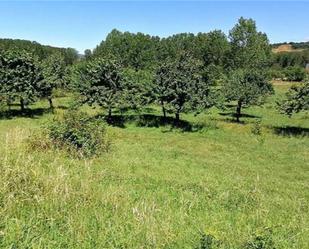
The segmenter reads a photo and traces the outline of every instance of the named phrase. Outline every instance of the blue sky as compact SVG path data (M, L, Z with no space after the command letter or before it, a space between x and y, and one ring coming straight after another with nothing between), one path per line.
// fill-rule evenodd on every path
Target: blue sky
M271 42L296 41L309 41L309 1L261 1L257 2L249 1L137 1L115 1L111 2L105 1L48 1L0 1L0 38L15 38L31 40L50 45L75 48L82 52L87 48L94 48L114 28L124 31L135 32L139 31L153 35L166 36L181 32L207 32L214 29L220 29L227 33L237 21L240 16L255 18L259 30L266 32Z

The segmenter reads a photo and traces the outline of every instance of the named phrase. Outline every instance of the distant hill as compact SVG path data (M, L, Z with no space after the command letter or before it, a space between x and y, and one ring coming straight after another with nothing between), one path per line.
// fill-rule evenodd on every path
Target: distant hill
M292 42L286 43L286 42L284 43L280 43L272 44L272 48L273 52L277 53L280 52L299 52L304 50L309 49L309 42Z

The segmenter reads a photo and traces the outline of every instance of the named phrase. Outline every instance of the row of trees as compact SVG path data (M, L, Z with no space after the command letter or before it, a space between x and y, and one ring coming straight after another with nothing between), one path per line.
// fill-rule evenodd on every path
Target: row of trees
M55 53L51 55L43 61L39 61L38 58L24 51L10 50L0 51L0 100L7 103L10 109L11 104L18 101L23 112L26 106L39 98L48 98L51 107L53 107L52 96L53 89L63 86L66 73L66 66L64 58L61 54Z
M214 105L220 106L231 102L236 105L235 113L238 121L243 107L262 103L266 96L273 93L272 85L268 82L269 76L268 70L271 65L272 59L271 47L265 34L257 31L255 22L251 19L240 18L238 22L230 32L228 37L221 31L217 30L207 33L200 33L196 35L185 33L162 39L140 33L135 34L113 30L101 44L94 51L86 50L84 59L76 61L73 65L68 64L63 53L55 51L45 58L40 58L37 54L15 49L8 49L0 51L0 99L9 105L18 100L22 110L31 102L43 97L48 99L52 108L52 91L58 87L66 87L77 93L78 99L80 103L100 106L106 109L110 118L113 108L124 110L129 108L136 109L151 103L155 103L161 106L164 117L169 113L173 113L178 121L182 112L199 112Z
M53 89L60 87L64 87L69 78L69 68L78 61L79 57L78 53L75 49L69 48L59 48L50 46L42 45L38 43L25 40L0 39L0 98L1 102L6 102L10 109L11 104L17 101L19 102L22 110L24 110L25 106L33 102L39 98L47 98L51 107L53 107L52 98Z
M267 69L271 61L271 49L266 34L257 31L254 20L241 18L229 34L228 39L222 31L215 31L205 34L200 33L196 37L192 34L180 34L161 40L156 37L146 36L140 33L135 35L127 32L122 33L114 29L103 43L99 45L92 53L87 53L86 61L80 64L75 72L74 87L78 92L82 103L95 104L106 107L110 116L113 108L133 108L154 102L161 105L163 115L167 116L167 112L174 114L177 121L182 112L191 111L198 112L214 105L222 104L226 101L231 102L237 102L236 115L238 122L243 106L261 103L266 95L273 93L272 85L268 81Z
M56 53L61 54L61 55L64 59L65 64L67 65L71 65L78 60L79 56L77 51L75 49L71 48L62 48L54 47L46 45L42 45L39 43L32 41L16 39L0 39L0 50L5 51L17 50L20 51L22 50L27 52L35 56L41 61L46 59L50 56Z
M304 50L295 52L283 52L275 53L273 56L273 68L285 68L293 66L297 66L300 67L305 68L306 64L309 63L309 48Z

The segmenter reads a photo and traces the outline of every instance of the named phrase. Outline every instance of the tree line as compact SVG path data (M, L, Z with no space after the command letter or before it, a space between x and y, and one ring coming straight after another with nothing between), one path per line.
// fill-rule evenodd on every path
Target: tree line
M283 52L275 53L273 56L272 65L270 70L270 74L272 78L273 78L290 81L303 81L306 77L306 71L305 69L307 64L309 64L309 49L305 49L301 51L289 52Z
M269 94L273 94L273 88L269 82L270 78L269 69L272 64L272 56L271 47L266 34L258 31L255 22L251 19L240 18L238 22L230 31L228 35L219 30L199 34L183 33L164 38L137 33L122 32L114 30L92 51L87 49L83 58L79 60L77 56L69 63L63 51L54 50L46 56L37 49L32 50L13 47L0 50L0 99L9 106L14 102L19 101L22 110L30 103L40 98L48 99L52 109L52 100L54 88L66 88L77 93L77 101L82 104L97 105L107 110L107 114L110 118L114 109L122 110L137 109L143 106L154 103L160 105L164 118L170 113L175 114L175 119L179 120L182 112L194 112L198 113L213 106L223 106L229 103L236 103L235 114L238 122L243 108L252 105L261 104Z
M16 39L0 39L0 50L21 50L26 51L31 54L35 56L40 60L42 60L46 59L50 56L55 53L60 53L63 58L66 65L71 65L78 60L79 56L77 51L75 49L71 48L62 48L54 47L46 45L41 45L40 43L33 41L24 40Z

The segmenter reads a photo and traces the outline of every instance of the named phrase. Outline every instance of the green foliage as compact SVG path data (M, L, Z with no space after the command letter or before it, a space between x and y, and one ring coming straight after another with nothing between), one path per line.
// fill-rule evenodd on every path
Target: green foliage
M30 54L26 52L22 51L16 51L12 51L0 52L0 78L1 80L0 91L2 98L6 99L7 103L9 104L16 100L20 101L20 105L22 110L26 107L24 106L35 101L38 96L39 85L43 78L41 71L35 58Z
M223 84L222 92L227 101L237 101L236 114L237 122L241 115L241 109L243 106L261 103L264 97L268 94L272 93L272 85L267 80L267 66L269 65L271 57L271 49L266 34L257 31L255 22L251 19L240 18L238 22L230 32L229 36L231 43L231 48L229 56L229 64L230 72L228 76L228 80Z
M276 249L272 239L272 233L270 229L268 227L266 230L260 233L255 235L252 240L247 243L245 247L245 249Z
M265 33L258 32L255 22L251 19L240 18L238 22L229 33L229 36L231 47L230 51L229 66L234 69L239 68L246 68L258 70L262 70L269 66L271 61L271 48L267 37Z
M222 66L226 65L226 63L227 55L230 49L230 45L225 34L220 30L215 30L208 33L198 33L198 34L195 39L196 41L196 49L195 47L196 52L196 56L200 58L203 62L205 66L213 65L218 66Z
M264 101L264 97L269 94L273 93L273 89L272 84L268 82L266 74L262 72L258 71L249 71L240 69L234 71L229 75L229 79L224 83L222 90L225 94L227 100L240 101L244 105L260 104Z
M306 77L306 72L304 68L297 66L293 66L295 67L288 67L284 70L284 74L287 80L290 81L303 81Z
M262 134L261 120L259 120L261 119L257 120L254 122L252 127L251 128L251 133L254 135L258 135L258 136Z
M53 107L52 100L52 96L53 92L56 88L60 88L64 86L64 84L65 72L66 68L63 56L61 54L57 54L55 53L43 61L42 61L41 65L44 79L40 82L39 83L38 89L40 93L40 96L48 99L50 104L51 109Z
M109 142L106 136L106 130L104 122L99 120L95 120L85 113L70 110L70 111L64 114L63 117L56 119L47 127L49 137L57 147L67 149L71 154L83 157L89 157L101 154L103 152L109 150Z
M81 103L86 103L91 106L95 104L108 109L109 115L111 117L112 108L119 107L121 106L122 101L123 79L122 81L121 69L118 63L113 60L100 58L97 58L87 62L82 63L76 66L75 70L74 87L76 91L80 94L80 99Z
M284 80L285 77L284 70L279 68L271 68L268 72L269 78L274 79Z
M288 52L280 52L273 55L273 66L278 66L281 68L293 67L295 66L305 68L305 67L309 60L309 49L307 49L302 51Z
M241 114L241 108L245 106L261 104L265 101L265 97L273 93L273 89L272 84L267 81L267 77L266 73L262 71L250 70L243 70L239 69L234 71L229 75L229 79L225 82L222 88L223 94L228 101L237 101L236 117L238 122Z
M209 87L206 83L202 81L201 70L201 62L194 60L188 53L184 53L174 60L171 60L164 63L157 69L155 78L153 91L156 99L161 105L165 117L165 109L174 113L175 113L177 121L179 118L179 113L190 110L192 111L207 107L209 103Z
M70 48L64 48L66 49L62 49L61 52L64 57L65 64L68 65L73 65L77 60L78 62L79 56L79 55L76 49Z
M102 41L100 45L96 47L93 53L94 56L105 57L107 56L112 57L118 61L124 67L129 67L137 70L153 68L155 61L156 53L156 49L159 39L158 37L149 36L142 33L132 34L134 33L124 32L124 33L114 29L107 36L105 41Z
M212 235L208 234L203 234L200 241L200 245L195 249L213 249L214 247L213 248L215 240L215 239Z
M123 86L121 96L121 102L120 109L125 110L129 109L138 110L142 107L152 102L153 98L152 89L153 75L150 71L146 70L141 70L137 71L133 69L127 68L122 70L121 74L123 79Z
M309 81L307 81L307 82L301 85L293 85L290 89L286 94L286 99L280 103L279 104L279 109L284 113L290 116L294 113L296 113L302 111L309 110Z
M92 51L90 49L86 49L84 52L84 56L86 60L90 59L92 55Z
M0 39L0 50L8 51L13 50L18 50L18 51L22 50L26 51L34 56L38 57L39 61L44 60L55 53L60 53L64 58L66 65L70 65L74 63L78 58L78 53L75 49L69 48L60 48L49 46L39 44L39 43L26 40L14 39Z
M190 33L179 33L181 34L176 34L166 38L163 38L160 40L158 54L158 60L160 63L165 61L167 59L174 60L178 58L180 54L181 53L185 52L192 55L196 56L195 50L196 49L195 40L196 38L194 34ZM194 58L197 59L196 57Z

